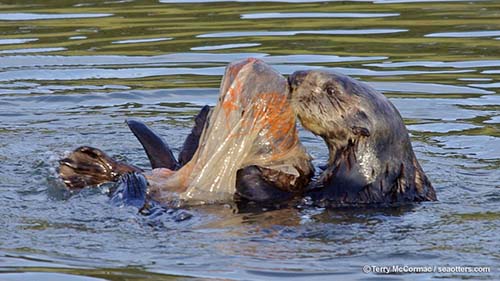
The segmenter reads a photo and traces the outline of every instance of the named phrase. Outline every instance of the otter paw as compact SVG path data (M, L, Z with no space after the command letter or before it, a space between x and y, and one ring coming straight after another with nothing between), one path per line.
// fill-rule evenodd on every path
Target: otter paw
M117 180L120 175L131 172L140 172L141 169L115 160L102 151L96 148L85 146L83 146L76 149L67 157L59 161L59 173L66 186L71 189L79 189L88 186L92 186L111 181Z

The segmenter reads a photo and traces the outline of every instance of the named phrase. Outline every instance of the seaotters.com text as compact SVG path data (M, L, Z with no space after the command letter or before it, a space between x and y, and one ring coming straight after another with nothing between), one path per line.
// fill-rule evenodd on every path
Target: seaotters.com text
M372 265L364 265L362 269L363 273L388 274L394 274L417 273L490 273L492 268L485 266L419 266L397 265L386 266Z

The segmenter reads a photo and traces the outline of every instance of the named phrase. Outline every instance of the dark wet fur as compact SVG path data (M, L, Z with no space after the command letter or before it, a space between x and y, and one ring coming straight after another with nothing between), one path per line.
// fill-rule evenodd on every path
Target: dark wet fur
M369 205L376 206L398 206L402 203L411 202L433 201L437 200L434 189L415 158L408 160L410 164L406 166L404 160L399 166L389 168L389 165L386 166L384 173L379 176L376 181L370 184L364 182L363 177L359 172L358 164L355 159L355 143L350 143L349 145L338 152L334 162L324 171L314 189L306 194L312 198L315 202L322 206L338 207L343 206L347 206L356 207Z
M301 172L300 176L293 181L292 176L279 171L273 170L253 165L237 171L236 193L234 197L239 212L246 212L261 211L263 208L267 210L278 209L286 206L300 196L302 196L304 191L303 187L309 183L313 173L308 174Z
M390 205L402 203L437 200L434 189L419 164L412 149L409 136L398 111L384 96L365 84L343 75L321 71L300 71L291 75L289 80L292 90L291 97L292 103L304 127L324 139L329 149L329 159L328 166L308 194L318 205L331 206ZM357 161L367 150L367 146L374 151L381 166L371 170L373 180L369 182L363 174L363 165ZM329 126L324 126L325 120L329 120ZM361 143L366 146L360 148Z
M281 201L285 201L293 197L296 192L297 191L291 190L291 186L285 186L284 182L290 182L290 180L281 178L279 177L286 177L287 175L278 171L263 168L258 166L252 165L239 170L237 173L236 193L239 198L243 198L250 201L263 202L271 203Z

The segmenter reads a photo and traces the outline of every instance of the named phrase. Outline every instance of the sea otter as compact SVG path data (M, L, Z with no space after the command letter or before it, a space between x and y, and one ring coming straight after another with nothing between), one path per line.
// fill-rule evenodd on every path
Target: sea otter
M303 193L314 172L310 157L300 142L295 122L295 116L288 99L289 86L286 79L262 61L255 59L249 59L232 63L226 69L221 85L219 98L217 104L211 111L206 106L196 118L195 126L187 139L177 161L166 143L143 123L136 121L128 121L127 123L146 151L152 165L153 170L147 173L132 165L115 161L97 148L85 147L79 148L66 158L61 160L59 171L61 177L68 187L73 188L99 184L108 181L119 181L120 197L128 196L137 197L133 205L139 205L146 200L143 194L147 189L150 199L159 202L166 202L178 199L189 204L238 201L281 202Z
M309 71L298 71L289 76L289 83L291 87L290 98L293 107L304 128L323 138L327 145L329 152L328 166L320 176L309 195L317 203L323 205L346 206L370 204L388 204L437 200L434 188L419 164L413 151L409 136L400 114L391 102L383 95L364 83L341 74L322 70L313 70Z

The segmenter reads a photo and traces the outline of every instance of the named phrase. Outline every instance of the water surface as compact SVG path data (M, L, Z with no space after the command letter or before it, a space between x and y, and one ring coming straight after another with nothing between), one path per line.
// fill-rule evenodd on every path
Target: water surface
M268 280L290 278L309 280L452 279L499 279L500 181L500 40L500 3L495 1L224 1L2 1L0 7L0 221L0 280L176 280L203 278L238 280ZM179 211L152 218L137 216L137 209L110 207L106 193L108 186L69 194L56 175L57 160L79 145L93 145L118 158L148 168L148 161L139 144L125 126L124 119L135 118L143 120L164 136L177 152L194 122L192 118L203 105L216 103L221 76L228 62L249 57L261 58L285 75L300 69L325 68L345 73L370 84L387 95L400 111L409 129L418 159L435 186L440 201L394 209L330 210L307 207L264 212L236 213L231 206L209 206L187 210L193 216L185 221ZM362 272L363 265L397 265L416 266L490 266L491 273L434 273L398 275L366 274ZM318 165L327 161L326 149L322 141L301 130L301 138Z

